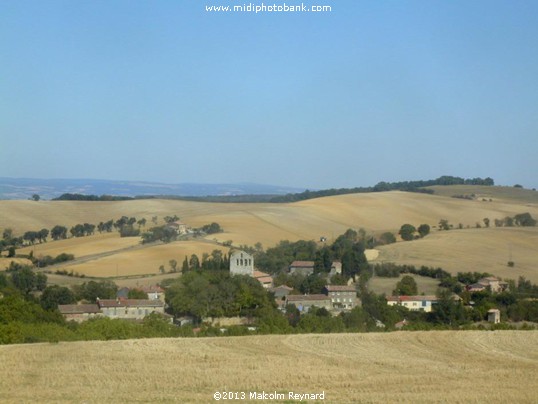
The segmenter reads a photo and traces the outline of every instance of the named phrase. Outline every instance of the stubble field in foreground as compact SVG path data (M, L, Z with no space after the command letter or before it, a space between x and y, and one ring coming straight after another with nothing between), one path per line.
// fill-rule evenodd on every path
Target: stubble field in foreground
M161 339L2 346L0 350L0 388L2 399L12 402L160 402L164 401L187 402L213 402L214 391L249 391L316 393L325 392L327 402L535 402L538 385L538 331L459 332L443 331L439 332L407 332L360 334L269 336L187 339Z

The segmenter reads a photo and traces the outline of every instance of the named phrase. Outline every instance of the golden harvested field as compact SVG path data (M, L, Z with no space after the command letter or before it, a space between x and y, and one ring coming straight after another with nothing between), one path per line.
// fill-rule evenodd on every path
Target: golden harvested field
M27 265L31 265L31 261L27 259L23 258L8 258L4 256L0 257L0 270L5 270L3 269L9 268L8 267L12 261L19 264Z
M538 389L538 331L431 331L357 334L232 337L189 339L160 339L0 346L0 387L3 402L167 402L190 403L213 402L214 391L258 392L299 393L325 393L325 402L338 403L367 402L441 402L462 403L475 402L504 403L508 402L535 403Z
M438 196L394 191L382 193L354 194L320 198L289 204L267 204L210 203L166 200L142 200L111 202L45 201L0 201L0 230L10 226L18 235L26 231L52 227L57 224L68 226L84 222L95 223L112 218L116 219L123 215L147 219L149 228L151 216L158 216L160 220L166 215L176 214L190 226L196 227L216 221L225 229L225 233L217 235L221 240L232 239L235 245L261 242L266 246L271 246L281 240L317 239L323 234L330 239L339 235L349 228L363 228L374 231L397 230L404 223L436 225L442 217L455 224L473 225L485 217L492 219L529 211L533 216L538 217L538 205L527 206L511 203L470 201Z
M195 254L201 259L204 252L209 254L215 249L223 251L223 253L227 253L229 249L215 244L203 241L177 241L172 243L147 246L141 246L141 248L122 252L100 258L94 259L78 264L71 264L61 265L63 269L94 277L102 277L150 274L158 274L160 265L164 265L166 271L170 270L169 261L173 259L177 260L177 268L180 272L183 260L193 254Z
M42 255L49 255L54 257L62 253L67 253L74 254L76 258L96 254L100 254L139 245L140 241L140 237L120 237L118 232L96 234L91 236L67 239L38 244L18 250L20 254L29 254L32 250L35 257Z
M50 229L57 224L68 226L83 222L96 223L125 215L146 218L150 227L150 219L157 215L161 221L164 216L176 214L192 228L213 222L219 223L226 232L206 237L220 241L232 240L234 245L262 243L266 249L283 240L318 240L320 236L326 236L330 242L349 228L362 228L378 234L384 231L397 232L403 223L437 225L440 219L447 219L456 227L458 223L473 226L487 216L491 221L527 211L538 219L538 204L528 203L529 194L518 203L512 198L498 198L492 202L471 201L441 196L393 191L395 192L341 195L286 204L267 204L212 203L169 200L142 200L110 202L50 201L0 201L0 231L9 226L19 235L28 230ZM391 260L413 264L440 265L451 271L487 271L497 275L515 278L521 274L538 281L538 256L534 229L492 229L439 232L433 230L431 235L422 240L384 247L378 260ZM179 247L140 250L120 251L114 255L80 265L76 271L90 275L111 276L127 274L155 273L158 267L173 258L181 262L185 255L211 252L213 248L201 244L190 251ZM72 252L77 258L87 255L99 254L121 249L137 243L137 238L121 239L115 234L96 236L50 243L33 247L38 253L53 255L62 252ZM509 259L508 244L512 245L513 257L517 267L509 271L504 266ZM157 252L165 254L158 258Z
M451 186L432 186L427 188L434 190L436 195L452 197L454 195L468 195L475 194L475 198L480 199L484 198L489 200L490 198L495 201L501 201L520 204L538 204L538 192L526 189L502 186L486 186L464 185L453 185Z
M538 282L538 227L532 228L494 228L470 229L443 231L434 231L424 238L410 242L400 242L386 246L378 247L380 254L375 262L387 261L418 266L422 265L440 267L452 273L474 271L491 273L495 275L516 280L521 275L534 282ZM515 267L511 268L506 265L510 258L515 262Z

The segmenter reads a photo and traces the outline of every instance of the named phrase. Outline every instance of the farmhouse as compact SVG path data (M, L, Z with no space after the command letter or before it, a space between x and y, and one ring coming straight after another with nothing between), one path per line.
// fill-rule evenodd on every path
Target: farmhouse
M491 276L493 277L487 277L479 279L477 283L469 285L466 289L471 292L476 292L488 290L492 293L499 293L508 290L508 283L501 280L501 279Z
M167 227L168 227L174 230L175 230L178 235L183 235L188 233L188 228L186 224L180 221L177 221L169 223L168 222Z
M332 308L336 310L352 310L355 306L360 305L360 301L357 297L356 287L352 285L327 285L325 288L326 293L331 300Z
M289 265L288 272L291 274L298 274L306 276L310 275L314 273L314 261L294 261Z
M164 303L159 300L125 299L98 299L97 304L104 316L115 319L122 319L141 320L146 316L154 312L164 314Z
M288 295L286 298L286 304L294 304L300 312L306 313L313 307L324 308L331 311L332 303L330 297L324 294L313 294L311 295Z

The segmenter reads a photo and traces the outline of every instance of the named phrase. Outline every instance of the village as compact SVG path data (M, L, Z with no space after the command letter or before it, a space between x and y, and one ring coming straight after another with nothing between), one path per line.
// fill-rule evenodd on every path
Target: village
M274 286L273 277L269 274L256 269L254 256L244 251L235 250L230 254L229 275L234 276L247 276L256 280L274 299L276 307L285 314L288 305L292 305L303 315L314 309L324 309L333 316L352 311L355 307L361 307L361 300L358 296L357 285L351 277L345 285L330 285L331 276L342 274L342 262L332 261L330 272L324 277L327 281L322 293L313 294L301 293L286 285ZM148 299L137 299L129 298L130 288L124 287L117 290L116 299L98 299L95 303L80 302L76 304L59 305L58 309L67 321L81 322L98 317L136 321L140 321L152 313L156 313L167 319L170 323L180 325L193 324L195 318L187 314L177 317L166 312L165 289L158 285L154 285L131 289L145 295ZM411 311L431 313L439 298L434 295L393 295L385 297L387 306L399 306ZM508 290L509 284L496 277L491 276L482 278L466 287L467 292L476 292L501 293ZM297 260L290 263L286 273L306 277L314 275L315 261L301 261ZM249 319L243 318L230 319L220 318L207 318L203 320L211 324L248 325L252 323ZM501 323L501 311L496 308L490 308L487 313L487 321L494 324ZM405 319L394 324L395 329L400 329L409 323ZM456 294L452 294L452 300L460 305L463 299ZM386 327L383 322L376 320L376 325L381 328ZM187 227L179 227L182 235L187 233Z

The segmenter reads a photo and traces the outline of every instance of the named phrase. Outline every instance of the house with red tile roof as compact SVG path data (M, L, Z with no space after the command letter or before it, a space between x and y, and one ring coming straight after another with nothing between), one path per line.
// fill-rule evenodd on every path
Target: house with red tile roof
M273 285L273 281L272 277L268 274L257 270L254 270L252 276L252 277L256 279L261 283L264 288L268 289L272 287Z

